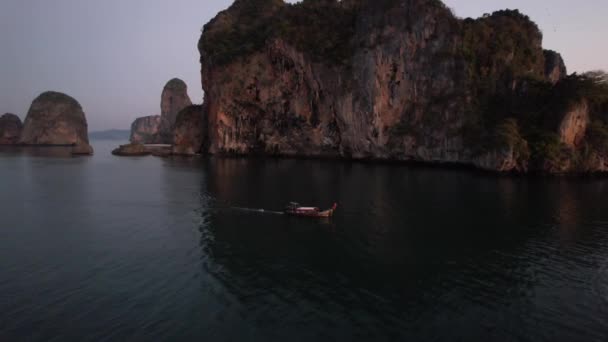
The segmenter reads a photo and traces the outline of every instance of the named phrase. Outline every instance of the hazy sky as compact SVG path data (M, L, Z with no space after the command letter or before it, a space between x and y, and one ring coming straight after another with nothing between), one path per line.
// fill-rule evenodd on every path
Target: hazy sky
M180 77L188 84L190 97L194 103L202 103L197 44L201 27L220 10L228 7L232 0L0 0L0 113L11 112L24 118L32 100L43 91L52 90L64 92L76 98L84 108L91 130L115 128L128 128L135 117L158 114L160 110L160 94L165 83L173 77ZM594 69L608 69L608 45L605 38L608 34L608 25L603 22L608 10L607 0L445 0L459 17L478 16L497 9L518 8L538 23L545 35L545 47L561 51L571 72Z

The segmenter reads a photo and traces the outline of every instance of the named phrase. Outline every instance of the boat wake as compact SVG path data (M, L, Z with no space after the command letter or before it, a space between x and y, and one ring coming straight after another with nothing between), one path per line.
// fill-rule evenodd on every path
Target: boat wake
M231 207L227 209L234 210L248 212L252 212L265 214L278 215L284 215L284 212L276 211L261 209L251 208L235 207Z

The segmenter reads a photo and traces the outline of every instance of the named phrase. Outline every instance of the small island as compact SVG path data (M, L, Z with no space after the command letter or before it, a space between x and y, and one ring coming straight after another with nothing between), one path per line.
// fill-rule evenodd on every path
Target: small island
M149 155L162 156L179 155L192 156L200 153L203 143L205 125L203 117L204 113L201 105L193 105L187 93L187 85L182 80L175 78L167 82L161 94L161 115L141 117L134 121L131 126L130 144L122 145L111 152L117 156L142 156Z
M79 103L73 98L63 93L48 91L39 95L31 104L24 123L14 114L5 114L0 119L0 144L17 146L62 146L71 147L72 155L93 155L93 148L89 145L88 132L88 127L84 111Z

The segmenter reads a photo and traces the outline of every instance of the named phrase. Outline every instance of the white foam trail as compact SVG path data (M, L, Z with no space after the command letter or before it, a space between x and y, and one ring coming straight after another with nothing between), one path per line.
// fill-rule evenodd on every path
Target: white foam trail
M254 212L268 214L281 215L285 214L283 212L266 210L264 209L247 208L239 207L232 207L229 209L236 210L251 212Z

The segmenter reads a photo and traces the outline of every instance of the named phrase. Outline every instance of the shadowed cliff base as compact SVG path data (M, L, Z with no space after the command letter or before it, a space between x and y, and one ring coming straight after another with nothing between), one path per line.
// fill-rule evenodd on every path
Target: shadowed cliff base
M546 172L550 173L603 172L608 170L608 79L603 72L568 75L560 54L542 49L542 34L536 24L516 10L504 10L476 19L458 19L438 0L394 0L306 1L291 5L279 0L237 0L230 8L220 13L206 25L199 43L206 114L208 121L208 145L204 150L214 154L313 156L332 156L338 158L380 160L402 160L436 163L459 163L499 172Z
M173 140L172 154L177 155L195 155L200 153L204 143L206 135L206 122L203 110L203 106L199 105L193 105L185 108L179 112L173 130L174 137Z

